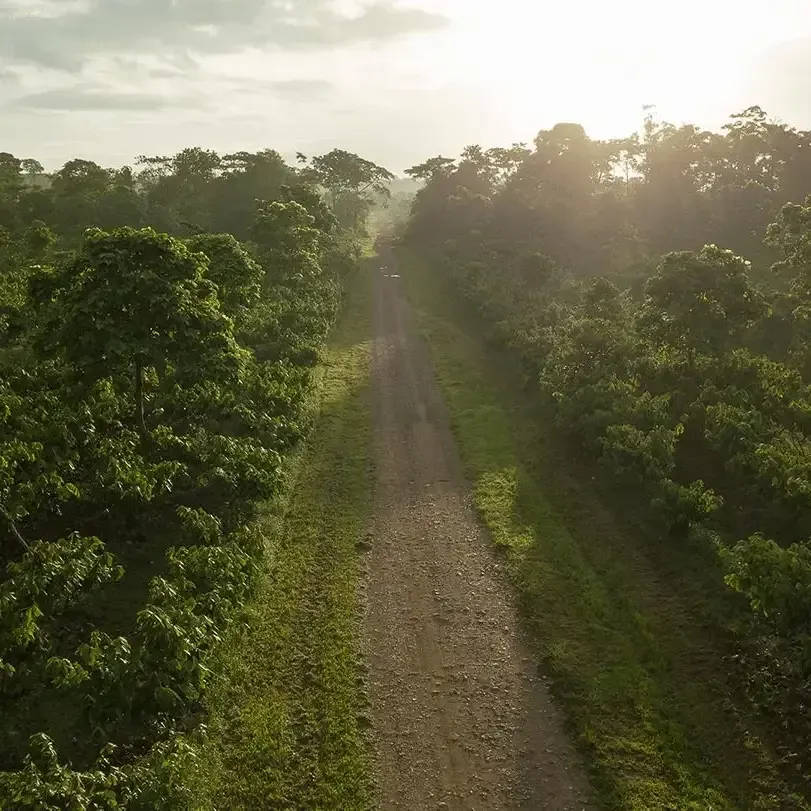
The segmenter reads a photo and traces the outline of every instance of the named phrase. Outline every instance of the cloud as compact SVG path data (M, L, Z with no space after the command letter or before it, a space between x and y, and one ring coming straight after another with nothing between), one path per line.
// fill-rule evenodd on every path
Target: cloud
M331 82L323 80L299 79L292 79L265 83L267 89L275 95L286 100L299 101L315 101L324 99L335 89ZM261 85L251 88L252 92L261 91Z
M21 111L84 112L100 112L182 110L203 110L213 104L215 99L199 85L187 84L182 92L166 93L124 90L95 83L79 83L71 86L35 92L14 98L2 105L1 109ZM328 80L298 79L270 81L254 80L234 80L222 79L217 82L217 92L230 98L239 97L249 97L254 102L271 96L285 102L322 102L334 92L335 88Z
M145 77L156 77L162 70L133 63L130 70L140 70L145 80L132 89L134 83L82 81L66 86L46 89L21 95L17 95L0 104L0 109L9 112L124 112L197 111L203 113L213 110L237 110L276 100L281 104L318 103L321 110L323 104L333 98L338 88L330 82L322 79L298 78L271 80L221 77L213 76L202 78L198 75L182 78L166 70L171 82L150 83ZM231 102L226 107L222 103L224 98Z
M16 71L10 68L0 65L0 88L18 85L19 81L19 76Z
M54 89L26 95L12 100L6 104L5 108L20 110L34 110L67 112L90 111L98 112L143 111L156 111L168 108L175 109L201 106L196 102L166 96L162 94L121 92L81 87L72 87L63 89Z
M373 0L352 16L342 13L332 0L227 0L87 0L86 4L47 4L40 13L32 13L32 5L0 6L0 26L4 30L0 45L0 60L12 64L27 64L76 73L94 56L102 54L158 54L170 57L186 54L228 54L247 48L295 48L320 49L362 42L391 40L412 33L436 30L448 24L446 17L421 9L400 7L391 0Z

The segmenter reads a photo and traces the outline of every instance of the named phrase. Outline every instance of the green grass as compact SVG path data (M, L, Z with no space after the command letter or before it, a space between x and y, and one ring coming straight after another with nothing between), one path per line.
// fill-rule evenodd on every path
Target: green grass
M269 511L265 519L270 550L268 569L242 627L233 631L223 645L213 669L219 674L207 698L209 735L202 754L203 797L199 807L222 809L361 809L372 808L362 668L357 647L357 587L360 570L359 543L365 532L371 482L369 373L370 333L369 274L363 269L351 290L347 308L330 340L319 382L318 414L310 440L291 465L292 485L288 502Z
M789 803L773 760L729 675L730 636L722 627L728 603L714 559L696 549L671 549L628 525L606 501L588 465L576 462L555 430L550 414L522 389L520 377L503 352L487 347L477 331L481 326L464 313L438 281L414 256L403 255L401 270L431 354L481 518L505 556L529 635L542 670L551 676L553 688L588 764L597 791L605 807L648 811L652 809L803 808Z

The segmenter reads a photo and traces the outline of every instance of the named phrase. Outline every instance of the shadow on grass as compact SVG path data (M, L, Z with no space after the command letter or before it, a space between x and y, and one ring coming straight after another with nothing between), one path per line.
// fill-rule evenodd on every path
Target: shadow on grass
M480 515L506 557L525 624L543 671L549 674L573 730L592 767L593 777L606 806L628 809L802 808L779 778L776 762L759 731L764 725L740 696L725 659L734 653L726 626L731 604L714 557L705 551L659 540L621 514L633 501L599 484L593 466L573 459L547 412L523 390L521 377L502 352L485 347L479 324L463 311L415 259L404 256L402 270L446 400Z

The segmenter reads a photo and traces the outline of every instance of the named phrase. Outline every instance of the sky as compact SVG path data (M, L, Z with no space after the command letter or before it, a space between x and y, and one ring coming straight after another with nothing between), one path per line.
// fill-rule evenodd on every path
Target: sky
M730 114L757 103L776 119L811 130L811 0L687 0L663 5L643 0L192 0L0 0L0 150L38 159L50 170L77 156L111 166L130 164L138 154L171 154L191 145L224 152L273 148L286 156L319 154L338 147L355 152L398 172L435 154L456 155L469 143L493 146L528 140L560 121L577 121L594 137L621 137L640 129L644 105L654 105L658 119L718 129Z

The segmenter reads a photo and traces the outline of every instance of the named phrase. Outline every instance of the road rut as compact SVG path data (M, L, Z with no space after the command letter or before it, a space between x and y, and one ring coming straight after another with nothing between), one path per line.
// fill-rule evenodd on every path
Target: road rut
M493 811L504 809L589 809L596 808L581 764L564 730L562 721L525 645L503 575L486 534L476 518L442 399L435 382L427 350L420 339L391 254L383 254L375 282L373 371L375 395L374 441L376 466L376 485L364 622L364 645L369 669L369 690L378 758L379 806L384 809L473 809Z

